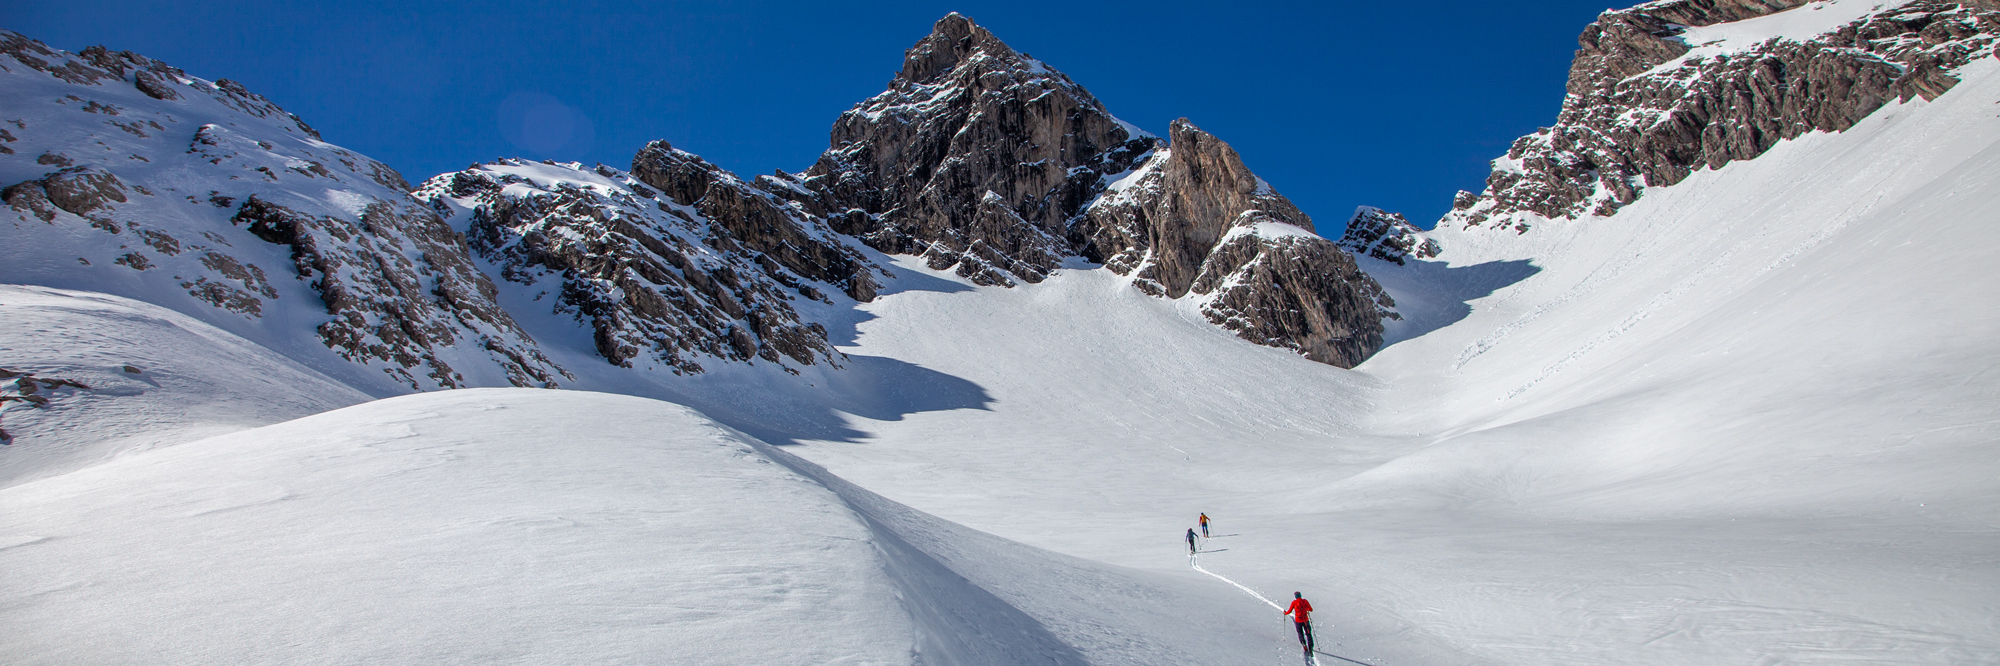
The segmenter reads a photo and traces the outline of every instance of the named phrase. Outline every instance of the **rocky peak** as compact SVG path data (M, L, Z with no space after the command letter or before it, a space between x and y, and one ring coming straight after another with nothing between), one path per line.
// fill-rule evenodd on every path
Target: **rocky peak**
M1380 347L1381 318L1391 302L1339 247L1313 234L1312 220L1250 171L1230 145L1181 118L1163 141L1113 117L1089 92L1046 64L1014 50L964 16L950 14L906 53L904 65L885 91L842 115L833 128L829 149L797 182L815 194L832 227L886 253L922 255L932 269L951 270L977 284L1014 286L1018 282L1039 282L1071 255L1103 263L1148 294L1169 298L1199 297L1209 319L1258 344L1294 349L1315 360L1351 368Z
M1087 255L1119 272L1131 272L1146 289L1174 299L1187 294L1208 255L1232 228L1241 224L1253 210L1257 219L1291 225L1309 233L1313 231L1312 220L1248 169L1231 146L1182 118L1172 122L1168 149L1156 153L1134 175L1114 186L1118 191L1091 207L1082 228L1087 239Z
M1357 256L1367 256L1405 266L1407 261L1433 258L1443 250L1436 240L1430 238L1402 215L1370 206L1359 206L1349 221L1345 232L1337 244Z
M1483 194L1460 193L1441 225L1505 228L1524 233L1538 220L1610 214L1638 198L1646 187L1675 184L1696 170L1758 156L1777 143L1812 131L1843 131L1890 100L1933 99L1957 83L1952 71L1974 58L1991 56L2000 27L2000 4L1990 0L1823 4L1789 0L1667 0L1605 13L1581 34L1564 105L1555 125L1519 139L1495 165ZM1851 12L1849 23L1821 34L1789 34L1783 22L1758 24L1748 35L1703 31L1704 27L1749 20L1783 11Z
M966 18L953 13L938 22L933 32L907 51L904 66L885 91L840 116L832 130L829 150L803 175L802 184L820 195L837 228L886 253L926 255L933 267L956 270L982 285L1040 281L1074 250L1066 235L1069 225L1105 185L1104 176L1127 170L1156 140L1113 116L1087 91L1047 65L1015 51Z
M1018 54L987 31L960 14L953 11L935 23L932 33L907 50L903 67L896 79L917 84L934 84L954 71L961 62L976 54L1003 59L1017 58Z

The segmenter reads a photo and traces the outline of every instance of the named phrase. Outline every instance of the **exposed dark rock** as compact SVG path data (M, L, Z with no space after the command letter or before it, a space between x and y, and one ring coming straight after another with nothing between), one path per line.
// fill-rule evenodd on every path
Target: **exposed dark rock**
M800 189L818 194L817 201L800 201L805 211L825 211L829 226L884 252L921 255L932 269L953 271L975 284L1011 286L1042 281L1069 256L1082 256L1135 279L1135 287L1159 297L1208 296L1210 318L1259 344L1291 348L1319 361L1351 367L1380 347L1380 289L1334 244L1311 235L1311 219L1249 171L1229 146L1183 120L1174 123L1168 145L1112 117L1100 102L1066 76L1011 48L963 16L949 14L910 51L888 90L842 115L833 128L829 149L799 180ZM782 173L758 181L774 193L786 189L790 177ZM693 188L674 178L652 183L673 195ZM1221 294L1221 275L1243 278ZM1272 225L1291 225L1293 232L1265 233ZM1319 276L1289 275L1287 271L1320 271ZM1196 285L1203 274L1218 281ZM1123 177L1117 192L1106 189Z
M783 187L753 187L731 173L688 153L673 148L665 141L653 141L634 157L632 175L681 205L692 207L729 236L718 241L718 246L739 245L802 277L831 284L859 302L872 301L878 287L870 271L877 268L851 249L830 238L831 228L800 205L776 195L771 191L796 188L788 182Z
M1191 294L1208 297L1203 310L1210 320L1254 343L1297 350L1312 360L1351 368L1381 348L1383 313L1392 303L1377 284L1355 267L1353 259L1332 242L1314 235L1311 219L1252 173L1231 146L1180 118L1170 127L1171 142L1091 206L1076 231L1110 271L1133 276L1135 286L1151 294L1175 299Z
M180 98L179 93L175 90L172 84L159 74L148 71L142 71L135 74L135 86L144 93L157 99L166 100L175 100Z
M93 166L78 166L64 169L45 176L43 183L49 200L59 208L80 216L86 216L90 213L113 203L124 203L128 201L123 183L115 175Z
M8 186L4 190L0 190L0 197L12 208L33 215L44 222L52 222L57 216L60 209L48 199L43 180L34 180Z
M934 31L906 53L904 66L885 91L840 116L832 131L829 150L803 175L802 186L823 195L825 211L839 218L836 228L883 252L926 255L934 267L948 269L970 259L980 260L958 271L984 284L1012 284L1013 279L1038 283L1074 250L1067 241L1068 227L1105 185L1104 176L1126 171L1156 140L1113 118L1093 96L1066 76L1012 49L966 18L952 13L936 23Z
M16 371L0 369L0 378L9 381L0 381L0 405L10 402L25 402L39 408L48 408L52 403L52 396L65 397L55 392L66 389L83 390L91 390L90 386L77 381L58 378L38 377L34 372ZM0 430L0 439L11 441L12 437Z
M8 55L27 67L47 73L68 83L79 85L99 85L98 81L117 77L107 72L63 57L61 53L48 47L42 43L10 31L0 30L0 54ZM61 60L59 64L50 61Z
M1527 230L1532 220L1519 214L1552 218L1609 214L1637 199L1646 187L1676 184L1695 171L1758 156L1780 141L1814 131L1844 131L1892 99L1934 98L1958 83L1950 71L1991 49L2000 30L2000 11L1989 2L1923 0L1884 10L1806 42L1773 40L1733 53L1712 57L1688 56L1691 47L1680 38L1686 27L1736 21L1805 5L1804 0L1669 0L1605 13L1581 34L1563 109L1555 125L1516 141L1488 178L1486 190L1474 200L1461 195L1441 224Z
M1393 303L1375 281L1357 268L1352 257L1324 239L1307 235L1263 236L1246 232L1231 237L1212 252L1192 288L1198 293L1213 293L1201 310L1209 321L1237 333L1243 339L1267 346L1293 349L1311 360L1346 368L1354 367L1380 349L1384 341L1382 319ZM1258 215L1249 224L1269 223Z
M1441 246L1408 221L1403 215L1368 206L1357 207L1338 245L1357 256L1367 256L1401 265L1412 259L1425 259L1437 256L1441 251Z
M319 326L318 333L327 346L352 362L385 362L385 371L416 388L423 388L417 372L441 387L464 386L465 378L442 358L441 351L469 337L486 350L516 386L555 386L557 376L568 374L549 360L496 301L497 289L473 264L465 241L428 208L379 200L368 205L359 219L307 216L254 195L246 199L232 220L263 240L289 246L297 276L312 283L333 319ZM274 299L278 295L255 267L232 266L234 260L213 251L203 257L204 265ZM215 297L235 306L249 295L224 293L217 282L191 286L198 297Z
M298 326L300 317L270 318L277 300L303 287L318 293L328 316L307 318L302 328L268 331L274 339L316 334L337 355L417 390L504 381L523 386L553 386L563 373L499 305L497 288L476 266L462 237L433 212L408 196L404 177L379 162L318 141L313 128L240 84L226 79L208 83L145 56L95 46L71 55L10 32L0 31L0 54L27 65L0 74L16 77L54 76L75 90L54 100L56 113L96 113L84 126L112 125L126 134L83 136L42 159L68 168L0 192L12 207L59 226L69 212L110 233L130 231L151 253L132 242L102 259L177 283L193 298L268 327ZM101 146L193 129L184 155L133 146L135 159L176 161L173 182L153 186L180 191L188 203L206 202L226 212L149 199L146 184L126 184L101 166L70 166L62 155L94 154ZM105 103L91 88L126 81L146 96L120 95L118 104ZM266 271L273 253L256 239L283 245L293 270ZM206 94L229 110L191 103ZM308 178L314 181L307 190L293 185Z
M1309 218L1250 171L1231 147L1182 118L1173 122L1169 149L1153 155L1131 182L1093 205L1078 230L1087 241L1090 252L1114 270L1157 283L1167 297L1178 298L1188 293L1196 275L1224 236L1254 210L1270 220L1295 226L1309 232L1314 228Z
M130 200L125 194L125 185L115 176L95 166L87 165L69 168L48 174L40 179L14 184L0 191L0 197L15 209L29 213L46 222L55 222L58 211L64 211L83 218L93 227L115 234L124 231L117 222L99 213L113 203L124 203Z
M840 361L821 323L803 321L792 303L796 298L827 299L810 281L831 285L861 300L874 297L873 264L839 243L820 220L698 158L656 141L639 154L632 175L604 167L586 171L579 165L554 165L574 170L574 180L535 181L504 170L524 163L513 160L434 177L416 194L437 210L467 209L471 247L501 268L504 279L543 291L551 306L590 326L598 352L611 363L628 367L657 363L679 374L704 372L703 359L806 364Z

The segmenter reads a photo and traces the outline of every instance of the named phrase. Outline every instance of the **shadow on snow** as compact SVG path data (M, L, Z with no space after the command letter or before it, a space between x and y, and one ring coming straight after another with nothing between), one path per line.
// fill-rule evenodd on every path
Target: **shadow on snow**
M1537 274L1542 270L1527 260L1494 261L1468 266L1449 266L1443 262L1415 260L1404 266L1367 258L1356 258L1363 263L1363 270L1380 283L1397 302L1397 310L1404 319L1385 321L1385 348L1406 340L1414 339L1462 320L1472 313L1471 301L1485 297Z

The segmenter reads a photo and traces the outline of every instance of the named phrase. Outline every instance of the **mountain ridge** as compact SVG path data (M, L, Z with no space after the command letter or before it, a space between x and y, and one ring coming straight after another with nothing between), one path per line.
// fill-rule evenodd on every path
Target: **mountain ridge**
M1525 231L1541 221L1589 215L1608 216L1638 198L1646 188L1678 183L1692 172L1758 156L1780 141L1814 131L1843 131L1891 100L1934 99L1959 81L1948 72L1990 51L2000 30L2000 4L1989 0L1918 0L1897 3L1817 2L1802 0L1658 0L1622 10L1607 10L1579 36L1562 109L1554 125L1517 139L1494 166L1482 193L1459 192L1438 225Z
M1806 131L1596 214L1599 181L1579 184L1589 209L1495 212L1486 224L1420 230L1400 215L1362 206L1334 242L1214 135L1181 121L1108 173L1035 171L1048 145L1008 113L1081 99L1020 54L1009 60L966 23L946 25L909 85L855 127L939 138L873 145L893 168L848 179L874 208L845 207L795 174L741 177L661 140L624 167L502 158L424 180L414 192L281 113L244 111L248 92L129 64L123 75L57 51L0 60L0 91L22 120L1 125L0 283L0 333L0 426L0 564L13 632L0 636L0 654L26 662L296 659L423 650L443 661L532 654L547 661L623 659L747 654L808 664L859 654L883 663L1264 663L1298 654L1256 591L1300 590L1321 606L1321 643L1367 663L1694 664L1815 660L1958 664L2000 655L1991 629L2000 421L2000 283L1986 254L1999 242L2000 62L1980 46L1935 96L1892 97L1842 131ZM1885 40L1936 56L1986 39L1950 29L1967 10L1827 1L1678 30L1689 51L1627 60L1602 112L1726 109L1787 98L1853 110L1783 65L1816 38L1881 21ZM1561 181L1561 155L1528 151L1495 201ZM1620 13L1701 22L1673 12L1757 12L1781 3L1668 0ZM1723 150L1787 116L1709 116ZM508 384L508 362L544 369L559 390L426 388ZM352 312L358 349L390 358L351 362L321 332ZM1183 550L1180 531L1204 513L1224 527L1198 554ZM1799 61L1837 76L1859 51ZM942 145L939 153L888 159L902 145ZM1368 320L1382 324L1379 354L1365 355ZM838 229L877 230L891 253ZM1018 168L1055 180L1000 186ZM801 629L774 645L768 619Z

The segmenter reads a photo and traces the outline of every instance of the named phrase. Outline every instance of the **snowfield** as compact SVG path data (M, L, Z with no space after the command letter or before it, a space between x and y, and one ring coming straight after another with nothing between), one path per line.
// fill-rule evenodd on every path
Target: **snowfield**
M1443 255L1403 266L1359 258L1399 302L1387 349L1352 371L1246 343L1203 319L1197 301L1147 298L1122 277L1077 260L1038 285L981 288L908 257L867 255L898 273L868 305L802 304L846 355L841 368L724 364L693 378L634 373L596 358L587 331L560 315L522 314L521 325L586 391L475 389L378 399L269 348L159 307L99 294L40 287L0 287L0 364L108 388L57 394L47 410L9 402L0 424L39 438L0 449L0 658L9 663L394 663L1299 664L1288 624L1271 605L1300 590L1315 605L1322 664L2000 664L2000 269L2000 59L1985 56L1957 72L1965 80L1935 101L1892 102L1842 134L1815 133L1646 194L1611 217L1536 221L1528 231L1437 229ZM1810 29L1825 17L1786 15L1689 35L1715 47ZM1216 521L1192 559L1181 537L1203 511ZM1798 11L1849 12L1865 3L1838 0Z
M1528 234L1440 231L1441 262L1365 263L1405 306L1390 347L1351 373L1239 344L1171 304L1126 298L1115 275L1075 269L1032 289L907 293L869 305L854 351L890 357L971 381L989 396L983 409L910 414L895 420L854 419L866 440L809 444L799 452L853 482L946 519L1044 548L1142 569L1188 571L1172 540L1202 510L1231 534L1203 564L1274 598L1299 588L1322 608L1322 636L1369 663L1983 663L2000 659L2000 462L1993 451L2000 432L2000 287L1990 262L2000 207L2000 64L1986 58L1962 71L1967 80L1936 101L1890 105L1843 134L1815 134L1646 196L1613 217L1540 223Z
M270 350L188 316L150 304L107 294L0 284L0 368L36 372L38 376L79 382L91 389L81 391L67 387L52 391L48 408L33 408L23 402L0 402L0 427L15 433L34 433L32 445L10 446L0 456L0 487L78 469L123 453L188 441L305 416L369 400L369 396Z
M576 392L492 389L423 394L383 400L289 422L130 456L85 470L1 490L0 587L11 628L0 641L11 663L362 663L514 662L525 663L909 663L911 627L861 521L829 492L759 455L736 435L683 407L637 398Z

